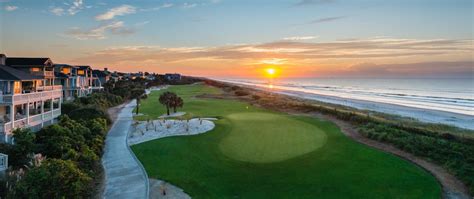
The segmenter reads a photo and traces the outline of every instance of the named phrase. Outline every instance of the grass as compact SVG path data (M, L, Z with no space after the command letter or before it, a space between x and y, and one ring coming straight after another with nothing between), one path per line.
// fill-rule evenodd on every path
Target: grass
M239 101L214 99L201 99L194 96L204 93L219 93L217 89L202 85L174 86L168 89L183 97L185 104L183 110L196 116L209 116L222 118L216 122L216 128L210 132L199 135L184 137L170 137L143 143L131 147L146 168L149 177L163 179L182 188L193 198L402 198L441 198L441 189L435 178L422 169L402 159L355 142L343 135L334 123L307 117L293 116L261 109ZM157 102L160 91L151 94L147 100L142 101L142 112L147 115L139 119L155 118L164 113L164 108Z

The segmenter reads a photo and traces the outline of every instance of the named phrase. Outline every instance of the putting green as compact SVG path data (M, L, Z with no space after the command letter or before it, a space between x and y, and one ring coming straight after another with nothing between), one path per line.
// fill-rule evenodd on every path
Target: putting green
M227 156L233 159L241 161L257 163L265 163L282 161L308 153L322 147L326 142L326 134L314 125L285 116L277 114L263 113L238 113L227 116L234 128L222 140L219 145L221 152Z

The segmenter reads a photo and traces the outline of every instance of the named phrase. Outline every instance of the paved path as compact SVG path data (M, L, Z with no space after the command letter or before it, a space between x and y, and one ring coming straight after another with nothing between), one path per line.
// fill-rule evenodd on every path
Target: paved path
M107 135L104 154L102 158L102 162L105 172L105 188L103 196L105 198L120 199L132 199L136 198L140 199L144 199L148 198L149 190L149 184L148 177L141 164L136 158L127 144L127 136L133 120L132 116L132 112L136 104L135 100L132 100L121 110L115 122Z

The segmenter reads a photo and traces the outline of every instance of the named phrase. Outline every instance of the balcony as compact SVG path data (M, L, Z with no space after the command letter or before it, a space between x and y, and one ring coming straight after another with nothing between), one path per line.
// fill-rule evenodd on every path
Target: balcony
M58 89L47 91L28 93L23 94L5 95L0 95L0 104L14 104L12 105L21 104L37 101L44 101L49 99L58 98L62 97L62 93L61 86L59 86Z
M54 71L31 71L30 74L35 75L49 77L54 77Z
M55 90L61 90L63 88L62 85L52 85L50 86L45 86L37 87L38 90L48 91Z
M0 123L0 133L4 133L8 135L15 129L20 128L24 128L31 127L39 125L44 122L47 122L56 118L60 116L61 114L61 110L59 109L54 109L54 110L46 112L42 114L35 115L28 118L22 118L14 121L12 126L12 122L2 123Z

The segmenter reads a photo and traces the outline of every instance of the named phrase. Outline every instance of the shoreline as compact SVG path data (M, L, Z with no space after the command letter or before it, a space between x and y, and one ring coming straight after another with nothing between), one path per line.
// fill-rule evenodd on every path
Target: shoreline
M403 117L410 118L417 120L420 122L435 124L441 124L453 126L470 130L474 130L474 116L466 115L462 114L430 109L426 109L395 104L356 99L344 98L340 97L296 91L276 89L270 89L265 87L246 84L248 83L212 79L211 80L235 85L253 89L300 98L307 100L312 100L331 104L344 106L361 110L371 111Z

